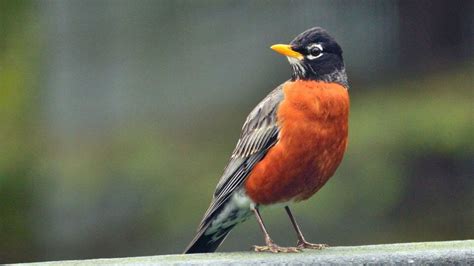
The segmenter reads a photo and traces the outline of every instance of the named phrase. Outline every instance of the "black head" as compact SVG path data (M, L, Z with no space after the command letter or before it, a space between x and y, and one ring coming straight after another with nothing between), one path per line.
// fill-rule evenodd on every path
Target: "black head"
M314 80L339 83L348 87L344 64L342 54L342 50L338 43L322 28L316 27L308 30L300 34L288 45L282 45L280 44L270 47L274 50L282 54L286 55L293 69L292 80Z

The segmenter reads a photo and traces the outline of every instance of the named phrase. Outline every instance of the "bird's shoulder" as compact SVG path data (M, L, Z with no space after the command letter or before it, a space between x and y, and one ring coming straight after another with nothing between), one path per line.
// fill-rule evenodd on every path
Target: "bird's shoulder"
M260 140L260 138L271 131L278 129L277 112L278 107L284 98L283 89L282 90L284 84L281 84L267 95L250 113L247 117L242 127L241 134L236 146L232 154L232 158L249 156L251 154L258 151L262 148L261 146L265 142Z

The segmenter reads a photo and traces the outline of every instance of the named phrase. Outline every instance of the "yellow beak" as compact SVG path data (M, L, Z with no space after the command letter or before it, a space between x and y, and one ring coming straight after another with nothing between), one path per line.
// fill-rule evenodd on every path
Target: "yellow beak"
M286 56L296 58L300 60L304 58L304 56L300 53L293 50L292 49L290 45L280 44L274 44L276 45L272 45L270 48L275 51Z

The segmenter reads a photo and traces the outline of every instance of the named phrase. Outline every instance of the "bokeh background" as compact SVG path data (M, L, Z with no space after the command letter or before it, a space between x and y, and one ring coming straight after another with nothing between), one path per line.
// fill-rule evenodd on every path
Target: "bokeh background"
M473 85L474 1L135 1L115 0L81 1L77 0L19 1L0 0L0 263L180 253L192 237L239 135L241 126L248 112L271 90L289 77L290 68L285 59L268 48L271 44L288 42L303 30L317 25L328 29L343 46L352 99L349 150L336 175L314 198L295 206L295 213L308 239L333 245L352 245L418 241L465 239L474 238L474 130ZM282 245L294 245L295 237L283 208L269 208L262 212L273 238ZM233 230L220 251L248 250L251 244L263 242L254 218Z

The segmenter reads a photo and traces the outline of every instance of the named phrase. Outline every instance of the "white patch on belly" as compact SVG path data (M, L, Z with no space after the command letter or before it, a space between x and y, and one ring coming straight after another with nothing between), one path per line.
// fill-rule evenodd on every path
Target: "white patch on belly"
M205 235L211 235L215 234L212 239L217 240L219 237L219 231L225 231L226 228L233 226L246 220L251 214L251 210L255 207L255 203L246 195L245 190L241 188L233 194L231 198L225 205L223 209L212 222L208 229L206 230Z
M252 209L255 205L255 204L248 196L243 188L241 188L232 195L231 201L233 204L239 208L241 208Z

